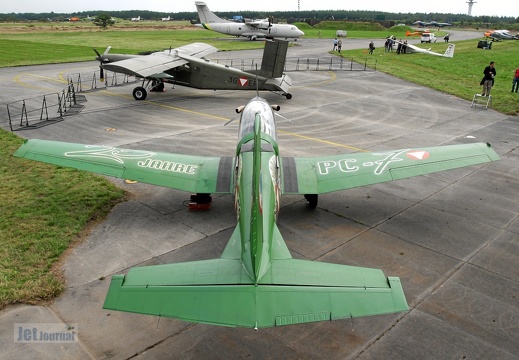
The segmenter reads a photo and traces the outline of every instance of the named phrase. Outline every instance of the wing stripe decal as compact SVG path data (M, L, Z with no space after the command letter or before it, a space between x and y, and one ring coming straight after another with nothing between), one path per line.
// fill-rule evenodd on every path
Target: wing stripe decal
M232 170L233 158L231 157L221 157L219 165L216 186L216 192L230 192L231 186L231 176L233 172Z
M283 175L283 188L285 193L298 193L298 183L296 167L295 160L293 157L282 157Z

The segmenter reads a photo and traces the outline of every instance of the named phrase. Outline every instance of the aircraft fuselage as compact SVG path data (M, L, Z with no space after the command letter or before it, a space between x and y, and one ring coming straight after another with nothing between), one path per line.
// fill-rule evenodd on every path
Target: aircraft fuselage
M203 28L225 34L236 36L240 36L252 38L266 38L264 37L273 38L292 38L297 39L305 34L296 27L297 26L286 24L273 24L269 27L261 28L242 23L226 22L220 23L203 23L201 24Z

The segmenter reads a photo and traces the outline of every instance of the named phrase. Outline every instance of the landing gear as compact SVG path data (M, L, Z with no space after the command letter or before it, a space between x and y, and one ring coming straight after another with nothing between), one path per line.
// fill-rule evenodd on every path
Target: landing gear
M318 201L318 194L305 194L304 196L305 198L308 202L308 206L310 209L314 209L317 207Z
M151 90L149 91L154 92L163 92L165 87L164 82L160 81L154 81L152 84Z
M288 93L287 93L285 94L284 94L287 100L290 100L292 98L292 94Z
M133 90L133 96L135 100L145 100L147 96L147 92L145 88L141 86L137 87Z

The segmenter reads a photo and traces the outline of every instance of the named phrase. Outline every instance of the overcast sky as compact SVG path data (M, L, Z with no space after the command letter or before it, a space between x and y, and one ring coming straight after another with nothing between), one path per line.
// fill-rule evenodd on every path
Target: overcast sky
M299 5L299 10L376 10L385 12L404 13L443 13L468 14L467 0L433 0L429 1L417 0L412 1L396 0L357 0L353 1L325 0L260 0L245 2L241 0L207 0L206 3L212 11L234 11L238 14L243 10L273 11L297 10ZM40 13L44 12L67 13L98 10L108 11L115 10L144 10L164 12L171 12L196 11L194 0L87 0L2 0L0 7L0 13ZM519 7L515 0L476 0L473 5L472 16L479 16L486 15L519 17Z

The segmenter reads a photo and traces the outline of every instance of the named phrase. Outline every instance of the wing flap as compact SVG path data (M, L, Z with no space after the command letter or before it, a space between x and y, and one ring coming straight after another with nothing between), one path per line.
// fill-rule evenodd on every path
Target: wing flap
M168 51L153 53L149 55L137 56L132 58L111 63L103 64L102 67L107 70L126 74L138 77L149 78L159 78L170 77L166 72L175 68L189 63L189 59L183 59L182 56L190 56L199 58L217 52L218 49L210 45L203 43L193 43Z
M175 189L197 193L231 193L230 177L221 176L220 172L232 172L232 162L226 158L193 156L139 150L125 149L99 145L88 145L33 139L27 141L15 152L14 156L53 164L120 178L134 180Z
M290 178L285 177L283 189L284 193L301 194L319 194L411 177L441 171L499 160L499 157L489 145L481 143L443 146L415 149L406 149L385 151L374 153L359 153L310 158L296 158L290 161L291 167L295 166L295 171L292 170Z
M133 76L146 78L149 77L153 77L158 74L163 74L167 71L177 67L188 63L188 61L178 57L174 57L160 53L155 55L146 55L111 63L103 64L102 68L110 71L127 74Z

